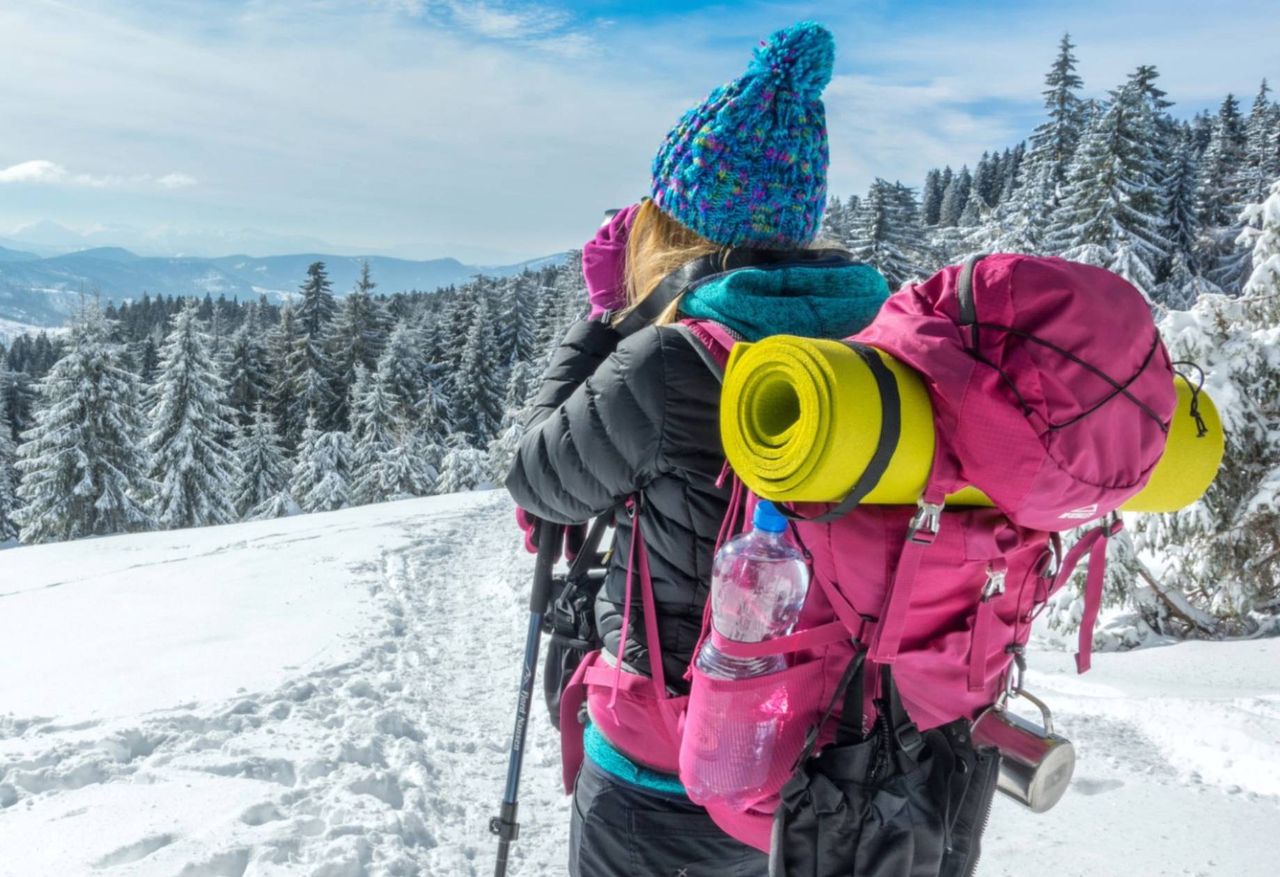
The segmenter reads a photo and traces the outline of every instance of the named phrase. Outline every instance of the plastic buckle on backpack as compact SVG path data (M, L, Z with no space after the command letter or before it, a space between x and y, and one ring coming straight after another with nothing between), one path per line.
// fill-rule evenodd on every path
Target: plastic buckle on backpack
M1007 574L1007 566L1002 563L989 565L987 572L987 580L981 595L981 601L985 603L996 597L1004 594L1005 590Z
M931 503L920 500L918 510L911 520L908 532L908 540L913 543L923 545L931 545L936 540L940 524L943 507L941 503Z
M923 736L914 723L909 723L894 729L894 738L900 749L913 759L924 745Z

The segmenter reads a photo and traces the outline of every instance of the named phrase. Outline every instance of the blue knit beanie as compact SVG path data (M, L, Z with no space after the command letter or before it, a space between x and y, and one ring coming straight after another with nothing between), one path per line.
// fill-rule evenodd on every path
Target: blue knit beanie
M807 244L816 236L825 208L829 156L824 106L820 94L831 78L835 43L829 30L814 22L803 22L776 32L756 50L754 59L742 76L714 90L701 104L687 111L666 138L653 160L651 197L670 217L719 245L785 248Z

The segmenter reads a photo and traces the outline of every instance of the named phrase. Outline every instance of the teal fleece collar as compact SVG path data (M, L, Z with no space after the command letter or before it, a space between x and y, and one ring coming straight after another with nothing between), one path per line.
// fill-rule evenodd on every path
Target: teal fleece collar
M736 270L702 284L684 295L679 306L681 314L688 317L713 320L727 326L748 341L756 341L773 334L787 334L815 338L844 338L856 333L870 323L889 294L888 284L880 273L864 262L835 266L748 267Z

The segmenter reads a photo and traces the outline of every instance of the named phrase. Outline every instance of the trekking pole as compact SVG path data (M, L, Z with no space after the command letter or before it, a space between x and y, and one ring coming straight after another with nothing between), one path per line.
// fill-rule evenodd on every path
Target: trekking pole
M542 630L542 622L550 601L552 582L552 572L563 536L562 528L544 521L538 521L538 547L530 605L530 614L514 729L510 751L505 792L499 815L490 819L489 830L500 839L494 877L505 877L510 846L519 836L519 825L517 821L518 793Z

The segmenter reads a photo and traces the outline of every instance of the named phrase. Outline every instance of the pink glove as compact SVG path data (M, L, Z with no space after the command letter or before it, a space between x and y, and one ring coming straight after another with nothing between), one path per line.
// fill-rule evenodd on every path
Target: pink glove
M538 554L538 527L541 520L517 506L515 514L517 524L524 532L524 547L530 554ZM572 563L581 549L586 536L587 525L573 525L557 529L563 529L563 551L566 562Z
M524 532L524 548L531 554L537 554L537 543L536 539L539 520L520 507L516 507L515 514L517 524Z
M582 266L591 308L589 319L597 320L607 312L621 311L626 305L624 283L624 267L628 236L635 213L640 205L636 204L622 209L603 225L593 239L584 245L582 253Z

